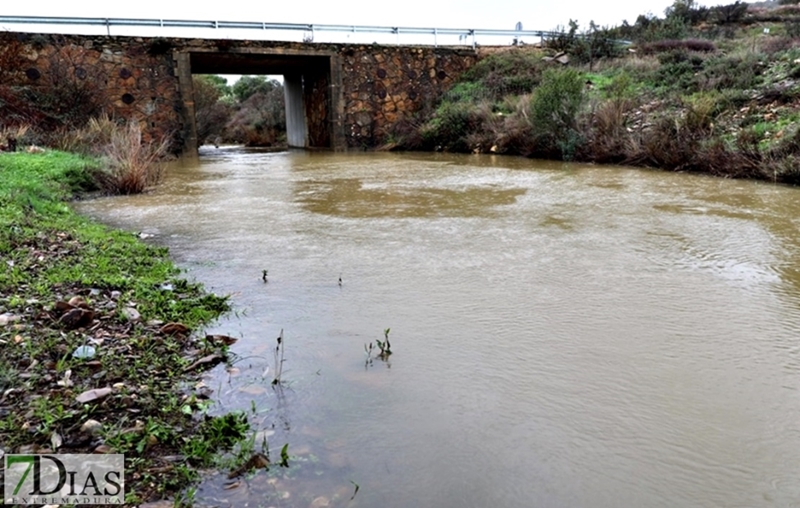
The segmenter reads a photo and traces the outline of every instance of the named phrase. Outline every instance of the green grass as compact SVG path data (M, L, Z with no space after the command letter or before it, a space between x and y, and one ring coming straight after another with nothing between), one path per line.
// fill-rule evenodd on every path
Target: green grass
M66 441L78 437L79 425L91 418L104 425L98 439L70 452L91 451L99 442L126 456L126 488L129 502L175 495L198 477L194 467L207 467L218 452L228 449L247 432L246 417L236 414L200 419L195 415L209 407L192 393L187 400L183 395L196 373L184 371L192 362L187 349L198 348L198 355L218 354L221 361L227 357L227 349L159 334L160 323L180 322L192 330L228 311L227 298L206 293L200 285L181 278L166 249L147 245L130 233L112 230L76 214L67 203L77 193L91 190L95 160L65 153L51 152L43 154L0 154L0 314L12 315L19 320L0 328L0 394L11 393L0 401L0 442L7 453L26 445L48 450L54 432ZM83 328L73 329L56 319L54 305L80 293L95 313L95 321ZM71 355L77 346L86 345L88 337L102 338L92 365ZM74 398L86 390L114 385L113 393L100 401L79 404ZM183 455L186 461L166 472L151 473L161 455ZM134 304L142 319L130 323L122 313L122 308ZM69 384L63 381L69 371Z

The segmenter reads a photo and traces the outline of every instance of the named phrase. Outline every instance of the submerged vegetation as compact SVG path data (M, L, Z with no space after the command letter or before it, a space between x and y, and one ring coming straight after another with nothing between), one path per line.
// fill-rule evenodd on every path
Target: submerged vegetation
M556 37L545 40L540 47L515 47L486 56L445 94L434 110L418 116L415 122L397 125L389 145L400 149L512 154L553 159L649 166L670 170L703 172L727 177L764 179L795 184L800 183L800 8L794 4L753 7L741 2L708 8L689 0L677 0L662 17L640 16L634 24L602 29L592 23L584 33L574 21Z
M64 201L92 186L98 160L59 152L33 154L0 154L0 256L4 265L0 273L0 437L5 452L126 453L126 495L129 503L175 495L197 478L196 468L212 466L215 453L231 448L249 430L246 416L237 412L214 418L207 414L209 390L193 382L198 372L226 360L228 342L212 336L196 341L190 332L228 309L227 298L205 293L200 286L182 279L163 248L146 245L133 234L108 229L75 214Z

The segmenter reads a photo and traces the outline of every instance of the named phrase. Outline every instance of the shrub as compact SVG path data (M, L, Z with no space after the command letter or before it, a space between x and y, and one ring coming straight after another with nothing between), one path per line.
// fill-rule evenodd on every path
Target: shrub
M580 137L577 130L577 119L580 109L584 102L584 81L582 75L574 69L553 69L544 73L541 84L535 91L531 98L528 110L528 116L534 137L535 145L542 156L560 152L561 157L568 160L574 157L576 151L580 144Z
M794 38L800 37L800 21L785 21L784 27L787 36Z
M681 126L681 122L677 119L669 116L664 116L656 120L651 128L642 133L640 141L636 146L634 152L628 152L628 158L630 162L649 165L669 170L681 170L690 169L700 140L691 135Z
M715 117L720 111L720 106L722 102L720 100L721 94L704 92L692 95L684 100L686 110L684 114L683 125L692 133L703 135L710 133Z
M720 139L715 139L698 147L694 157L694 170L706 172L714 175L735 178L764 178L764 162L759 151L748 151L734 150Z
M515 50L494 54L484 58L460 77L459 84L465 85L469 83L476 87L473 91L481 90L482 95L480 99L500 100L506 95L518 95L530 93L536 85L540 82L542 70L544 66L541 60L541 54L537 51L513 49Z
M616 58L622 54L622 47L614 40L618 38L618 30L599 27L591 20L588 31L578 34L579 25L575 20L569 20L569 31L560 26L556 35L543 41L545 47L561 52L565 52L581 63L593 63L595 59L610 58Z
M635 105L632 80L628 74L623 72L602 89L607 99L594 107L587 123L583 127L585 132L584 136L588 141L588 153L592 160L598 162L621 162L625 160L627 140L629 134L627 129L628 115Z
M800 156L796 155L790 155L786 157L775 161L770 164L773 174L773 180L790 184L795 186L800 185Z
M665 14L667 20L673 19L678 20L687 25L695 25L707 20L709 16L709 8L699 5L693 0L675 0L674 4L666 9Z
M758 87L763 82L763 72L765 67L763 55L755 53L743 53L711 57L705 61L702 70L698 76L698 82L701 89L706 90L720 90L728 88L744 90Z
M466 152L472 150L467 137L480 130L482 124L481 111L476 105L465 102L453 102L445 101L437 109L433 119L424 125L420 131L425 145L449 151Z
M679 17L671 17L664 19L660 19L651 15L648 16L640 15L637 19L634 25L630 25L625 21L622 26L613 29L613 32L618 38L631 40L638 43L642 43L668 39L682 39L687 36L689 29L684 20Z
M168 137L158 142L143 142L140 125L135 121L130 121L126 124L117 127L110 133L109 142L103 149L103 158L106 167L98 175L101 185L107 192L114 194L131 194L143 192L147 188L159 182L163 174L164 167L163 161L167 153L168 145Z
M55 148L64 151L89 155L101 156L104 153L105 147L111 143L111 137L114 132L119 130L120 126L107 113L91 119L90 119L84 127L70 129L62 128L57 131L50 144Z
M493 98L494 94L489 92L483 82L460 82L455 85L442 96L442 102L467 102L476 103Z
M483 102L476 107L471 113L471 131L465 138L466 143L470 151L477 153L484 153L488 152L496 145L497 141L504 129L504 116L493 113L491 105L487 102Z
M524 95L518 98L518 102L513 113L503 118L500 130L495 140L494 151L498 153L517 154L525 156L531 156L536 154L534 152L535 146L533 138L532 128L527 116L527 111L530 100L530 96Z
M703 59L696 55L694 55L682 50L677 50L657 55L662 66L654 73L654 85L659 88L673 89L677 88L690 93L696 91L698 86L696 81L695 74L703 68Z
M748 4L737 0L736 3L712 7L709 11L711 19L718 24L731 24L740 22L746 15L748 8Z
M792 18L800 15L800 5L785 5L775 9L774 13L782 18L789 17L787 18Z
M786 51L796 47L800 47L800 41L797 37L779 36L774 37L770 37L763 41L759 46L764 53L771 56L772 55Z
M700 39L687 39L683 40L667 39L644 44L641 48L642 52L646 54L655 54L667 52L691 51L707 53L716 51L716 47L711 41Z
M26 100L18 90L8 86L0 85L0 127L15 127L23 125L29 125L44 128L55 128L56 126L49 122L48 117L32 104Z
M616 163L624 161L626 156L625 152L627 132L626 126L627 114L630 108L630 103L625 100L606 100L595 107L590 119L587 131L589 153L593 161L607 163Z
M162 140L151 142L143 141L139 123L133 120L120 124L106 114L90 120L84 127L69 130L61 129L53 139L53 146L61 150L99 157L104 163L104 168L93 173L100 188L111 194L131 194L143 192L146 188L156 184L161 178L164 167L163 162L167 155L170 137L166 135Z

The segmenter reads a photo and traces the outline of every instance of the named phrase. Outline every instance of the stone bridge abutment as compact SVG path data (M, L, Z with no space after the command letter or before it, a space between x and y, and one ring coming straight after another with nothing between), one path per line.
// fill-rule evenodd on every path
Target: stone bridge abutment
M297 43L264 41L22 34L6 32L4 40L14 40L20 54L12 69L4 70L14 86L44 87L56 80L68 80L91 91L104 108L117 117L138 119L147 137L172 135L176 149L191 153L198 147L191 74L280 74L284 76L286 104L287 138L291 146L339 150L374 147L388 140L393 125L404 120L410 120L416 112L432 106L438 97L452 85L459 75L477 62L478 56L474 50L465 48Z

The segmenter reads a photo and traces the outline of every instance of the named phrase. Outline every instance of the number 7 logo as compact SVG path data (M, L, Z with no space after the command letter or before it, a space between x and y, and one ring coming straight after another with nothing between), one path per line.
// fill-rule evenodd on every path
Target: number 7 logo
M19 463L27 463L28 466L23 474L14 491L12 495L16 497L22 485L25 481L31 469L34 464L35 456L9 456L5 459L7 460L6 469L10 468L13 465Z

